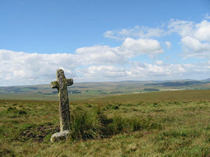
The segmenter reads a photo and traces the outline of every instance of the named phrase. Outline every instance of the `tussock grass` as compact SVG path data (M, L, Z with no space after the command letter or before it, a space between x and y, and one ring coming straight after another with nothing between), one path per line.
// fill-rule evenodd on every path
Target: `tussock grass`
M149 118L139 116L135 117L126 117L124 118L119 115L114 115L114 116L110 118L105 115L101 110L100 107L96 106L93 110L87 110L84 108L79 107L73 110L71 116L71 131L70 138L73 140L80 140L95 139L99 139L111 137L111 136L124 133L128 133L144 129L161 129L161 125L157 123L149 117Z

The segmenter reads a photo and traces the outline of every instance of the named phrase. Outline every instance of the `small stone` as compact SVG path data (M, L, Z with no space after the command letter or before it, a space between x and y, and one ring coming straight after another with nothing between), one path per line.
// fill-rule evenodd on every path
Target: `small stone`
M69 135L69 130L65 130L60 132L55 133L52 135L50 140L52 141L50 142L58 142L67 138L68 133Z

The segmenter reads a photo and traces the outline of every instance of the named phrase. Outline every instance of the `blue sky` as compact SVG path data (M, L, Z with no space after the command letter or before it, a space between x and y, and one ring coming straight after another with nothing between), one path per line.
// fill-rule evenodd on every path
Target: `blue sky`
M104 1L100 0L39 0L0 0L0 17L1 21L0 30L0 86L35 84L46 84L55 79L55 73L58 68L63 68L67 77L73 77L75 82L102 81L143 80L188 79L204 79L209 78L210 66L210 0L178 0L174 1L164 0L108 0Z

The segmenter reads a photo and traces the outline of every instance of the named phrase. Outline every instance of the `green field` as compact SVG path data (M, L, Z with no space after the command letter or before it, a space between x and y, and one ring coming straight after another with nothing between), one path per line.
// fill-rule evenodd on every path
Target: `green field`
M78 99L72 100L75 95L73 93L70 97L71 125L71 133L66 141L58 143L51 143L49 139L51 135L59 130L59 122L58 101L14 100L0 100L0 156L34 156L38 157L44 156L54 157L61 156L61 157L74 156L152 156L210 156L210 90L183 90L178 91L155 92L135 94L126 94L107 96L93 97L80 100Z

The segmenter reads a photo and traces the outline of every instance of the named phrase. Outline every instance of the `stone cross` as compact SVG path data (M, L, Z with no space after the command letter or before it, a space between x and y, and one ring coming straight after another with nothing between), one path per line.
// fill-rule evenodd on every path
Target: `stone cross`
M58 69L57 72L57 81L54 81L50 83L51 87L53 88L57 88L58 92L59 100L59 105L60 123L60 132L62 132L66 130L70 130L70 119L69 102L68 95L67 86L71 86L73 83L73 79L66 79L64 73L65 72L61 69Z

